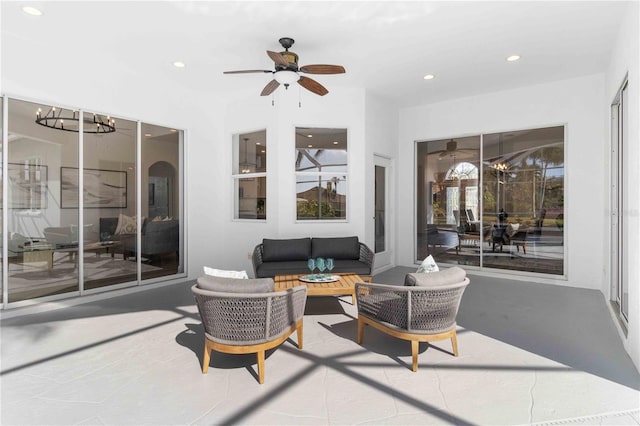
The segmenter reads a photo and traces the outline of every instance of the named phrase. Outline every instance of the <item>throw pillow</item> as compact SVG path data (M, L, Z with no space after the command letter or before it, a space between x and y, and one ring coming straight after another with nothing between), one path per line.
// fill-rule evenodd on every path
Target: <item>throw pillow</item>
M135 216L128 216L120 214L118 219L118 223L115 231L115 235L132 234L137 233L137 225Z
M511 223L507 225L506 231L505 231L509 238L513 237L518 230L519 230L520 224L518 223Z
M433 255L428 255L423 261L416 272L417 273L425 273L438 272L439 270L438 266L432 256Z
M205 274L211 276L227 278L248 279L247 271L221 270L205 266L203 269Z
M272 278L248 279L240 279L210 276L205 275L198 278L197 283L198 287L204 290L217 292L236 293L266 293L274 291L274 282Z

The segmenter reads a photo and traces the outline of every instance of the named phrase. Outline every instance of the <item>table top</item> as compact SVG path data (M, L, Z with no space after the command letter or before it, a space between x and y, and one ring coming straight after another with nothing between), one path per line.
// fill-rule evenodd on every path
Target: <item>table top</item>
M274 279L276 291L281 291L298 286L303 285L307 286L307 294L312 295L347 294L352 294L356 283L366 281L356 273L339 273L334 275L340 276L340 280L332 282L322 282L312 283L299 281L299 278L306 274L301 274L276 275Z
M88 243L84 245L84 251L89 251L102 249L106 249L112 247L116 247L121 245L121 241L105 241L101 242ZM79 246L75 246L73 247L62 247L54 250L60 252L79 252Z

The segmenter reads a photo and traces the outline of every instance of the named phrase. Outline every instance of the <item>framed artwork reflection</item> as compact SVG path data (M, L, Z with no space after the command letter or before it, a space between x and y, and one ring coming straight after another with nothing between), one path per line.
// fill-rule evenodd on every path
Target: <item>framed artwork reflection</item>
M123 171L94 169L83 169L84 198L84 208L127 208L127 172ZM79 192L79 169L70 167L61 167L61 208L78 208Z

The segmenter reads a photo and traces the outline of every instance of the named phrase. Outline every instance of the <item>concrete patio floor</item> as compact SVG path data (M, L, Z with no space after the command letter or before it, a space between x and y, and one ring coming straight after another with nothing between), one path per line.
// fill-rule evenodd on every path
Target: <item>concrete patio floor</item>
M362 347L356 343L356 311L349 296L309 298L304 322L304 349L295 347L295 332L290 340L267 354L264 385L257 384L255 356L213 353L208 375L200 373L204 334L188 282L28 315L3 314L1 329L1 423L5 425L80 424L84 425L199 424L622 424L640 425L640 376L623 349L607 310L606 302L599 292L471 275L458 318L460 357L452 357L449 340L421 346L418 373L411 372L410 344L367 327ZM374 282L395 282L413 268L396 268L375 277Z

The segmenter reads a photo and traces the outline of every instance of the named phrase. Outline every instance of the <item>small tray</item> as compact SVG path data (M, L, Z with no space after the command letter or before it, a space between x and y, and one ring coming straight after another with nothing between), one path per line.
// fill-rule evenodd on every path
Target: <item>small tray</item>
M335 282L340 280L340 276L336 275L323 274L320 276L316 274L311 275L306 275L299 277L299 281L311 283L316 283Z

